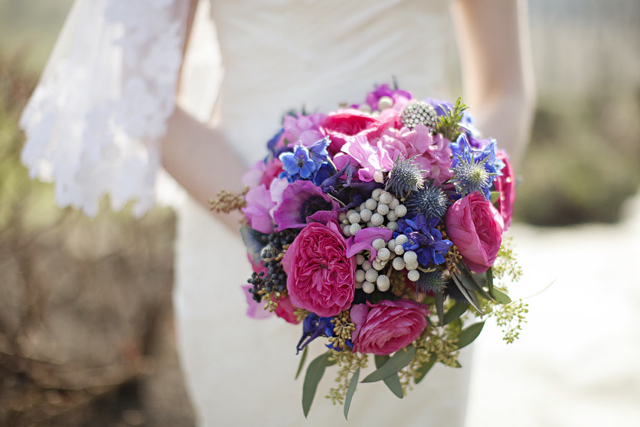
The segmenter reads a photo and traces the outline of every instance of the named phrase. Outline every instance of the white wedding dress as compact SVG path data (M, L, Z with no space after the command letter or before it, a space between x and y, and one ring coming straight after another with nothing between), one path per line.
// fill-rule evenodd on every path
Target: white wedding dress
M374 83L391 83L392 76L416 97L444 97L446 54L452 46L448 0L377 1L353 0L202 0L215 24L224 72L218 91L213 83L221 75L198 56L214 45L215 37L205 41L190 40L192 62L183 74L182 93L194 114L204 118L212 112L206 107L215 101L214 116L227 141L246 161L247 166L265 155L265 142L277 131L283 111L304 106L308 110L331 111L341 102L361 102ZM72 205L94 215L99 197L107 192L115 209L135 198L135 212L142 214L152 206L160 161L159 142L173 108L189 2L178 0L77 0L40 83L21 119L28 139L22 157L34 176L56 182L56 202L62 206ZM251 272L240 239L215 221L204 208L187 198L178 203L178 233L176 251L174 303L179 352L187 386L200 426L248 426L347 425L339 408L323 397L333 382L335 368L328 368L307 421L301 410L302 379L293 381L299 359L294 350L302 330L276 318L257 321L246 317L246 301L240 286ZM465 351L460 358L465 370L436 366L422 383L400 401L381 383L359 385L350 412L351 425L389 425L455 427L464 425L471 356ZM312 356L324 350L320 339L312 344Z

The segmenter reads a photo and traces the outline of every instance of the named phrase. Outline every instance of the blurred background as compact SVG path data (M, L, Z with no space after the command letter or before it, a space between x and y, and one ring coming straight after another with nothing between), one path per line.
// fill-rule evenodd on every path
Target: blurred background
M640 418L640 343L640 277L633 267L640 250L640 200L636 195L640 186L640 8L638 0L529 0L529 9L538 99L530 145L522 169L513 233L525 272L521 296L528 297L554 284L530 300L530 319L519 342L506 348L496 331L488 331L476 346L468 426L540 426L631 425ZM24 138L16 123L59 32L73 0L0 0L0 426L86 426L192 426L194 421L177 363L171 317L172 249L175 215L165 207L135 221L127 210L116 214L105 208L91 221L79 212L55 207L52 186L30 180L19 159Z

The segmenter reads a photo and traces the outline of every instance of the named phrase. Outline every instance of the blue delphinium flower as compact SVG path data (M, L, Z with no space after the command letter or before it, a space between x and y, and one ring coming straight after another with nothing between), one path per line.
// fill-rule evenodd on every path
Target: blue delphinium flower
M398 220L399 232L394 232L394 238L403 233L409 240L402 245L406 251L410 250L416 252L419 263L425 266L432 264L438 265L445 262L445 256L453 242L443 238L442 233L436 227L439 222L439 218L432 218L427 220L423 214L418 214L411 218L405 218Z
M308 148L301 145L296 145L292 151L284 152L279 155L279 159L282 161L284 171L280 174L280 178L285 177L291 182L301 179L307 179L313 181L315 185L320 185L323 181L331 176L335 172L335 168L328 158L328 153L327 149L330 144L330 139L327 137L316 142Z
M503 162L497 158L497 148L495 140L491 140L482 148L473 148L470 144L466 134L462 133L455 142L450 144L453 156L452 168L453 174L451 181L454 185L457 192L463 196L478 191L484 194L485 198L490 199L490 189L496 176L501 175L501 170L504 166Z
M303 321L303 334L296 348L297 349L297 353L302 350L311 342L320 336L327 336L325 337L333 336L333 325L331 321L334 317L320 317L314 313L310 313Z
M326 137L314 143L314 144L309 147L309 153L310 157L314 162L318 168L323 164L327 163L328 153L327 149L331 142L330 137Z
M279 157L283 164L284 171L281 173L280 177L286 177L290 183L298 179L307 179L312 176L316 169L316 164L309 156L309 152L308 148L298 145L294 147L293 152L282 153Z

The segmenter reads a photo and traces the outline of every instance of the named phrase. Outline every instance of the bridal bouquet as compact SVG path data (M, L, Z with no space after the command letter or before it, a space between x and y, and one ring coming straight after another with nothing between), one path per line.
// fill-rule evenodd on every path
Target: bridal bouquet
M303 370L309 344L320 339L328 349L308 365L303 387L303 410L306 417L326 367L337 365L337 385L327 397L343 405L346 418L357 383L382 381L399 399L437 363L459 369L458 351L471 343L480 333L487 317L494 317L510 343L516 338L527 309L523 302L512 302L501 282L521 275L508 240L502 236L510 224L515 193L515 178L506 153L498 148L494 139L482 139L460 100L455 104L431 99L417 100L408 92L383 84L367 95L366 101L325 114L289 113L284 117L282 129L267 143L268 155L245 175L246 192L240 195L223 192L211 207L222 212L240 207L246 220L241 230L254 271L246 287L250 316L263 317L272 313L299 328L301 337L295 348L302 353L297 376ZM361 370L366 368L372 354L376 369L361 381Z

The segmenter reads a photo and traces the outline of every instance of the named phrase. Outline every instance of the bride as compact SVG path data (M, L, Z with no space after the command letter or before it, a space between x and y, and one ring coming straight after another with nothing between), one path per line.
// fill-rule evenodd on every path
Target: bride
M242 190L241 178L248 166L263 156L265 143L276 130L284 111L301 107L328 112L343 102L360 102L375 83L389 83L393 77L417 98L451 98L446 91L447 55L451 50L454 26L461 59L465 101L477 117L478 127L508 150L513 164L521 157L531 117L532 89L524 0L276 0L272 1L224 0L170 0L76 0L43 76L21 119L27 138L22 158L34 177L55 181L57 204L76 207L95 215L99 198L107 193L115 210L135 199L135 212L141 215L153 205L158 172L163 167L190 195L178 204L174 302L179 352L187 386L200 426L262 425L291 426L305 423L301 408L301 381L293 381L298 361L294 350L301 331L276 318L259 321L246 318L245 298L239 286L248 278L249 267L237 231L237 216L217 217L206 210L207 201L221 190ZM471 354L463 353L460 360L466 369L434 368L425 381L400 402L380 384L360 384L349 415L359 425L464 426ZM200 99L216 99L213 112L191 105L178 78L195 75L182 67L182 58L203 43L192 38L197 6L210 8L210 18L215 24L224 74L218 91L197 80L183 81ZM323 398L333 379L328 369L306 424L313 425L343 425L342 411ZM196 120L198 114L212 119Z

